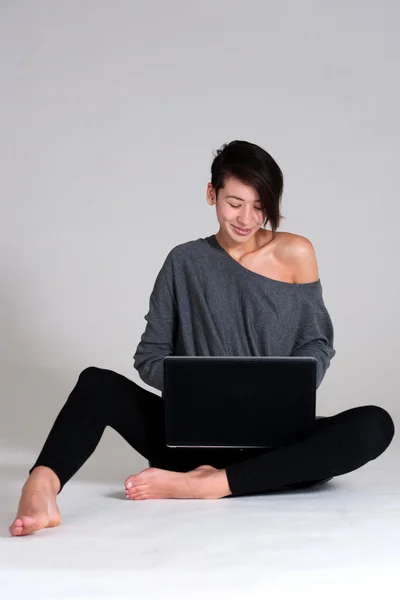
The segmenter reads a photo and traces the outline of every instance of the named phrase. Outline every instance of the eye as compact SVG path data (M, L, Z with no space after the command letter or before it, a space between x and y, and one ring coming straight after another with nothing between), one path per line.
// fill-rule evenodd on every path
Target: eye
M233 205L229 203L229 205L235 208L239 208L241 206L239 205ZM263 208L256 207L257 210L263 210Z

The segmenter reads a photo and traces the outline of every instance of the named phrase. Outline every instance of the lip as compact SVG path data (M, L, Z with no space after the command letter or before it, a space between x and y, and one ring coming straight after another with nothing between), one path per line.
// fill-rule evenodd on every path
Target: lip
M237 231L237 232L243 234L241 235L248 234L251 230L251 228L245 230L241 230L235 226L232 227Z

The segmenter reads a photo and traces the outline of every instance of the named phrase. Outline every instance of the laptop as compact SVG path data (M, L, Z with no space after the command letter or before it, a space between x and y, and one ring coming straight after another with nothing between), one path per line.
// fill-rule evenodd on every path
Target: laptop
M169 356L164 357L164 385L162 396L164 401L166 445L171 448L276 448L298 441L311 433L316 420L316 359L311 356L303 357L195 356Z

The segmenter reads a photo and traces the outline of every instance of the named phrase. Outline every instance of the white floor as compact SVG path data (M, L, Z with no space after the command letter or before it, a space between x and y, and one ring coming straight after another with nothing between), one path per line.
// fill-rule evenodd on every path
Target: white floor
M398 598L400 587L400 505L399 442L395 438L385 454L356 471L309 490L213 500L163 500L129 501L124 498L120 477L115 482L95 483L76 478L70 481L58 498L64 522L57 528L44 530L23 538L9 536L8 527L14 517L20 489L25 477L20 463L13 466L2 453L0 536L0 599L90 599L117 598L159 599L214 598L222 599L339 598Z

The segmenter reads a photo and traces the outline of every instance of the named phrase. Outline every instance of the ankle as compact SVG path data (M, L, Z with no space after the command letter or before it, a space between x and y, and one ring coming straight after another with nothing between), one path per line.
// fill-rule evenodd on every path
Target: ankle
M48 467L42 466L38 466L33 469L23 487L24 490L33 488L38 489L46 488L46 490L53 492L57 495L61 487L59 478L53 470Z

